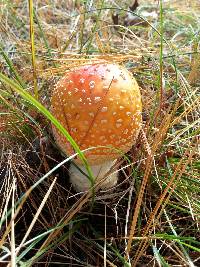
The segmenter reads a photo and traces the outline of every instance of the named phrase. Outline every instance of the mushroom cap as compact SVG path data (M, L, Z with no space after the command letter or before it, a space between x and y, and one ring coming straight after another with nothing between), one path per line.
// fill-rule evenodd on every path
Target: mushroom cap
M65 127L72 137L77 143L81 149L86 149L92 147L96 147L85 152L84 153L87 159L90 164L99 164L109 160L118 158L129 150L135 142L141 128L142 118L141 114L142 110L141 94L137 83L135 79L127 69L117 64L107 63L102 63L98 64L93 64L79 67L68 72L57 83L53 92L51 102L51 110L56 119ZM52 125L53 133L56 141L62 151L68 155L72 155L75 153L71 145L55 126ZM80 164L83 162L77 157L75 161Z

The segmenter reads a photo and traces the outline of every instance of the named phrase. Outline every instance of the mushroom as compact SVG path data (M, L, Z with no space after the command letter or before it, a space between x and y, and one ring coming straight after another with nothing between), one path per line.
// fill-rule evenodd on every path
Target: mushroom
M117 182L117 173L113 174L107 175L109 170L114 164L116 160L129 150L135 142L138 136L141 127L142 119L141 113L142 109L141 96L137 82L130 72L125 68L117 64L103 62L81 66L69 71L58 81L53 92L51 102L51 107L52 113L59 122L65 127L81 149L85 151L84 153L95 177L95 182L102 180L101 187L103 189L113 187ZM74 161L78 165L79 169L72 164L69 169L70 175L70 180L76 191L84 191L89 189L91 184L86 174L84 176L85 168L81 160L77 157ZM71 145L55 126L52 125L53 134L56 141L61 150L68 155L72 155L75 153Z

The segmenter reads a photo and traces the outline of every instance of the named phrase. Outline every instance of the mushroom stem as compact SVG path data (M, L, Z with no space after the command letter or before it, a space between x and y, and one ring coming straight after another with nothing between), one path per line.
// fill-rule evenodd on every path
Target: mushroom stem
M107 189L112 187L116 185L118 177L117 173L116 172L109 174L108 174L111 168L117 160L112 161L108 161L102 164L96 165L90 165L90 167L95 178L95 183L102 181L100 184L100 188L103 189ZM77 192L86 191L91 187L91 184L87 176L82 173L72 164L71 163L69 170L70 177L70 181ZM83 172L87 174L87 172L84 165L82 165L78 164L78 166Z

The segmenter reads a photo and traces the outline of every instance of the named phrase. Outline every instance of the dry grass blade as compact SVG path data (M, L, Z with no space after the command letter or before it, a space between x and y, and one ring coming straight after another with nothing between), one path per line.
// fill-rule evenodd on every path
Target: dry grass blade
M105 54L105 49L103 44L100 38L98 33L96 33L96 40L98 47L99 50L104 54Z
M200 62L200 57L197 53L197 56L193 59L192 63L192 67L188 77L188 82L192 84L193 82L194 84L196 80L197 82L199 72Z
M52 73L54 75L60 75L66 73L67 70L79 67L82 65L93 64L101 64L101 60L110 61L121 64L129 60L139 61L142 57L141 53L125 55L119 53L118 55L106 53L107 54L95 55L89 55L81 56L77 54L70 55L66 53L63 53L61 58L55 58L53 59L55 62L62 63L59 67L46 69L44 72L38 73L39 77L44 78L48 77L52 77Z
M16 252L16 256L18 255L20 250L23 246L26 241L26 240L29 235L35 224L38 219L38 217L40 214L50 194L56 182L57 178L55 178L52 183L47 192L39 207L37 210L37 211L25 235L19 246L17 247Z
M5 242L6 238L9 233L12 226L13 220L14 222L16 218L19 212L20 212L23 205L26 201L26 200L30 194L32 190L33 189L29 189L25 194L22 200L19 205L16 209L15 212L6 228L5 232L4 232L2 237L0 241L0 248L2 248L2 247Z
M131 228L130 230L128 242L126 252L126 256L127 258L130 252L133 238L135 231L137 221L139 212L141 206L145 188L150 174L153 162L154 156L153 156L161 145L161 143L164 139L169 127L170 127L170 124L172 117L178 106L177 102L172 112L166 115L165 120L164 118L165 123L161 126L155 138L151 151L150 152L148 147L148 154L146 162L146 167L144 175L140 189L136 205L135 210L131 224Z
M148 179L151 170L151 166L153 161L153 157L150 153L150 155L148 155L146 163L147 167L144 176L141 186L138 196L136 205L134 214L132 219L128 242L126 250L126 258L129 258L129 254L130 252L133 239L135 232L135 230L137 222L139 212L142 202L142 200L144 192Z
M1 214L1 218L5 217L8 209L8 205L11 197L13 185L9 186L11 185L7 185L6 192L4 194L4 200L2 204L2 209L1 207L2 211ZM2 226L2 224L0 224L0 229ZM3 186L2 187L3 189Z
M58 224L58 225L62 224L64 225L68 224L71 219L76 215L87 202L91 196L91 192L87 192L89 193L84 194L75 204L64 216ZM63 229L57 229L51 233L46 240L42 245L40 248L40 250L44 249L47 246L52 242L52 240L58 236L62 230Z
M197 95L197 98L183 111L185 112L183 112L177 117L172 121L171 126L172 126L180 122L182 118L183 119L186 116L193 111L195 111L198 107L199 109L200 96L198 97Z
M107 222L106 217L107 216L106 211L106 205L105 207L105 233L104 248L104 267L106 267L107 258L106 257L107 253L106 249L107 249L106 245L107 247L107 234L106 236L107 228L106 230L107 226Z
M163 211L163 210L167 203L177 184L177 182L182 176L185 171L187 166L191 163L192 157L194 154L196 149L196 145L191 152L191 148L192 146L193 148L193 144L191 141L191 147L188 148L188 150L186 150L185 154L178 165L174 173L162 194L159 199L153 211L150 215L150 217L145 228L143 232L143 236L145 236L148 234L150 234L149 231L151 227L154 220L158 221ZM144 251L148 241L147 240L143 240L140 244L136 253L135 258L132 263L132 266L136 266L138 262ZM157 214L159 209L162 205L162 208L159 214ZM187 158L187 160L184 164L185 158ZM169 192L168 198L167 196L166 200L165 198ZM188 153L189 151L189 157L188 155L187 157Z
M15 240L15 222L16 221L12 220L11 227L11 266L16 266L16 260L15 245L16 247ZM12 211L11 220L14 216L14 214L15 210L14 208L15 202L15 193L16 185L16 181L15 178L13 182L12 195Z

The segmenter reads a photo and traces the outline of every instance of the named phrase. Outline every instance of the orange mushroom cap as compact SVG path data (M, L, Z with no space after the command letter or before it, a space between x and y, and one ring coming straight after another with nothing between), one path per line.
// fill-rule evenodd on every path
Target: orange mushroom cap
M142 118L141 114L142 110L141 96L139 88L136 81L128 70L118 64L107 63L93 64L79 67L68 72L64 76L56 85L52 95L51 104L52 113L57 119L68 131L72 137L77 143L82 150L91 147L96 148L85 152L85 156L90 164L98 164L117 158L121 155L117 149L124 153L128 151L134 143L137 137L141 127ZM53 133L56 141L62 150L68 155L74 154L74 150L70 144L57 128L52 125ZM82 163L78 157L75 162Z

